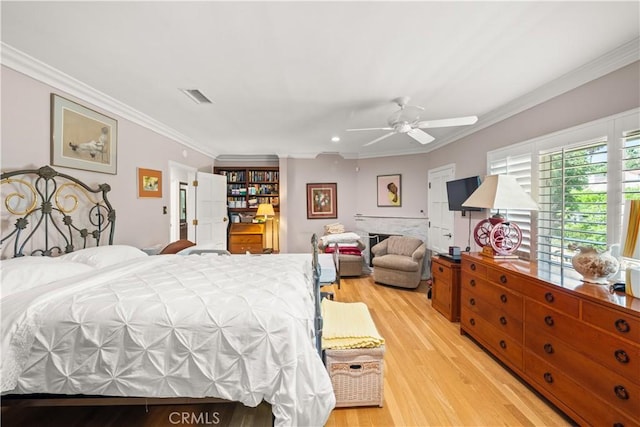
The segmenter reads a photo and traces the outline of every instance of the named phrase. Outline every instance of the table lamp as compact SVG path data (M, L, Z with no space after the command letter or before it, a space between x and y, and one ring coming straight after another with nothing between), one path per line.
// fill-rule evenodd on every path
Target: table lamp
M484 182L462 203L462 207L472 207L493 209L498 211L495 215L478 223L474 230L474 241L483 248L482 255L497 258L517 258L516 251L522 243L522 233L518 225L513 222L508 221L499 213L500 209L538 210L538 205L531 197L517 182L514 176L508 175L490 175L485 178Z
M263 216L263 221L265 224L268 220L268 217L273 217L275 214L274 209L272 204L268 203L259 204L256 215L257 216ZM273 224L272 222L271 231L271 246L268 248L266 248L267 252L270 253L273 251L273 236L274 232L273 228Z

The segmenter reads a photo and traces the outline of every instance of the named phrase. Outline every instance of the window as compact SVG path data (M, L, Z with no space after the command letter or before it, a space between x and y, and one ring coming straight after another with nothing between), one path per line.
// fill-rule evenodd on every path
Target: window
M599 250L607 249L607 140L601 140L590 143L584 143L570 148L564 147L552 151L539 153L539 169L538 201L540 208L538 219L538 260L546 263L552 270L556 267L571 267L571 259L576 253L576 249L581 246L592 246Z
M536 212L508 210L506 217L519 225L523 232L522 253L536 259L541 271L563 273L565 269L571 269L571 259L577 246L593 246L602 250L620 241L623 203L625 199L640 199L640 110L636 109L629 112L606 118L487 153L487 169L489 174L507 174L514 175L523 188L537 200L540 210Z

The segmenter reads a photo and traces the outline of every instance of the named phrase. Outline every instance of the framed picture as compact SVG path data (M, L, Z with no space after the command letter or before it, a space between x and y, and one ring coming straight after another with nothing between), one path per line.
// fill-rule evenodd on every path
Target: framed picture
M117 174L116 162L117 154L117 121L111 118L54 94L51 94L51 161L52 165L112 174Z
M393 175L381 175L377 176L377 207L397 207L401 206L401 174L395 174Z
M143 198L162 198L162 172L157 170L138 168L138 197Z
M337 218L337 183L307 183L307 219L326 219Z

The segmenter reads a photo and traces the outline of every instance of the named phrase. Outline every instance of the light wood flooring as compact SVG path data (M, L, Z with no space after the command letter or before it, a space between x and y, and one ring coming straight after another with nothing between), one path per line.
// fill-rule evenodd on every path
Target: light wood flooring
M358 278L343 278L340 291L336 286L322 288L334 292L336 301L366 303L379 331L386 341L384 388L384 407L335 408L326 425L330 426L569 426L573 423L493 359L468 337L459 335L459 323L451 323L431 307L431 302L426 296L428 286L425 281L414 291L375 284L369 275ZM56 407L34 408L2 407L2 426L76 426L81 427L207 425L230 426L271 426L270 406L263 404L256 408L247 408L240 404L210 404L196 405L112 406L106 407ZM176 418L175 412L186 413L190 422L175 424Z

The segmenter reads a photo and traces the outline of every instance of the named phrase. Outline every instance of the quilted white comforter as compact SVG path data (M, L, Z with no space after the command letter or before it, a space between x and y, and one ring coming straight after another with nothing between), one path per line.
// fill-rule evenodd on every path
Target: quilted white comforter
M161 397L218 397L256 406L263 400L272 404L276 425L324 425L335 403L331 382L312 341L314 310L311 274L311 255L282 255L265 256L190 256L168 255L140 258L69 279L6 296L2 300L2 393L42 393Z

